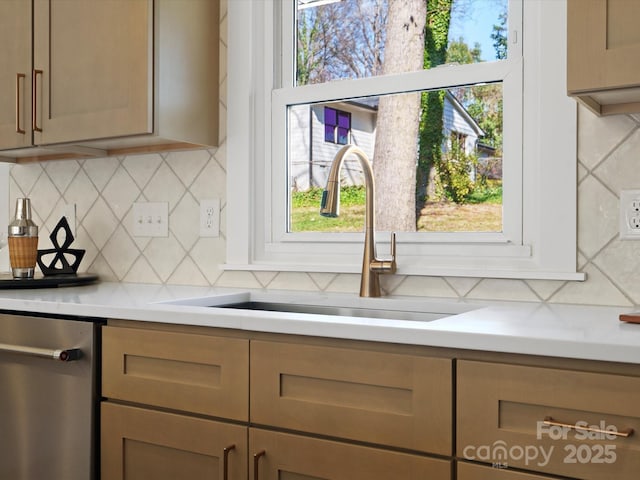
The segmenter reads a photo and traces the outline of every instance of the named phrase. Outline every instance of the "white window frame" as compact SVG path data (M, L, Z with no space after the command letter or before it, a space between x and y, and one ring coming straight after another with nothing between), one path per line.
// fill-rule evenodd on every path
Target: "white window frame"
M519 157L505 169L504 233L398 233L398 274L420 275L583 280L585 275L576 271L576 103L566 95L566 0L510 0L510 18L524 17L524 36L518 23L509 23L510 55L506 61L467 65L470 83L496 79L496 70L505 69L501 74L505 96L521 99L521 106L505 112L505 141L505 154ZM399 84L398 91L420 90L441 84L450 67L403 75L400 83L394 76L370 78L293 88L287 72L293 72L292 42L282 42L282 35L292 35L294 8L285 8L282 0L232 0L228 6L228 63L227 201L227 269L353 273L361 270L363 234L288 233L288 182L285 163L286 153L287 105L379 94L394 89L388 85ZM376 237L381 257L387 250L388 235L378 231ZM511 54L521 48L523 56Z

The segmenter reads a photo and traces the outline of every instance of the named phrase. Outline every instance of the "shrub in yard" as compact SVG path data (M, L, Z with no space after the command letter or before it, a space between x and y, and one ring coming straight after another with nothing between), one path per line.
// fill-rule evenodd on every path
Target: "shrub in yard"
M466 202L469 197L473 192L475 186L473 178L473 174L478 161L476 154L466 154L459 141L453 140L451 147L447 152L443 152L442 158L435 162L436 176L436 192L440 198L449 200L455 203L461 204Z

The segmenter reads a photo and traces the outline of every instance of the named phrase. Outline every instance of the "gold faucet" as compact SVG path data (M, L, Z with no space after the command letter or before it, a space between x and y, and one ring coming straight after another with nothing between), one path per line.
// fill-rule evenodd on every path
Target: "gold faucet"
M381 260L376 258L375 233L375 183L371 164L365 152L356 146L346 144L337 154L333 160L326 187L323 193L320 214L327 217L337 217L339 213L340 171L345 158L350 154L355 154L359 160L362 167L365 181L366 202L365 215L365 237L360 292L360 297L380 297L381 293L379 278L380 274L394 273L396 269L396 244L395 233L391 233L391 260Z

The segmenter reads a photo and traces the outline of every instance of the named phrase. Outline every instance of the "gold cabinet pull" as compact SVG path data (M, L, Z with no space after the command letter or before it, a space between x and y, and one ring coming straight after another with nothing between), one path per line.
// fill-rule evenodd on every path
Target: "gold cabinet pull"
M32 130L35 132L42 132L41 128L37 126L37 79L38 75L42 76L43 72L42 70L34 69L32 73Z
M229 446L224 448L223 451L223 480L228 480L228 456L230 451L235 449L235 445L231 445Z
M254 480L259 480L259 459L266 454L266 450L262 450L252 456L254 457L253 464L254 462Z
M21 94L20 96L21 89L20 87L22 79L22 83L26 79L26 75L22 73L16 73L16 115L15 113L16 120L16 133L25 135L26 131L20 127L22 122L21 117Z
M620 430L615 431L599 429L599 428L588 426L590 427L583 427L575 425L565 423L554 420L552 417L548 416L544 418L543 424L551 426L556 426L573 430L575 430L591 432L617 436L626 438L631 436L634 432L633 428L628 428Z

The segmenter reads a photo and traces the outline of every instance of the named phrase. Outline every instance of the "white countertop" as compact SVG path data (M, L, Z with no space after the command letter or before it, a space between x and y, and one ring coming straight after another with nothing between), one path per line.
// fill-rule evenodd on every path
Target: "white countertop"
M329 294L218 288L109 283L100 283L93 285L44 289L0 290L0 310L147 321L229 328L244 330L409 344L620 362L640 364L640 325L619 322L618 315L633 310L623 307L600 307L511 302L476 303L416 297L388 297L377 299L362 299L354 294ZM256 300L434 312L447 315L434 321L414 321L261 311L236 310L194 305L217 305L247 299ZM174 301L193 305L164 303Z

